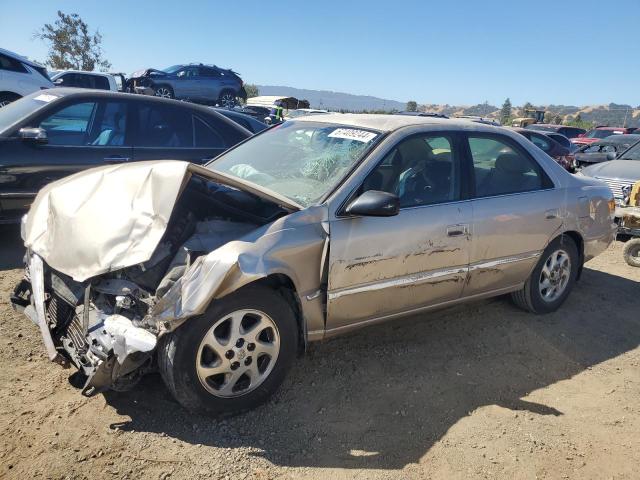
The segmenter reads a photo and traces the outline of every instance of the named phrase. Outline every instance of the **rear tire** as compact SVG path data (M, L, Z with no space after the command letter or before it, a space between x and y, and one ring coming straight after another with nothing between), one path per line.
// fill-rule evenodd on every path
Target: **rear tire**
M163 98L171 98L171 99L175 98L173 89L170 86L166 85L159 85L154 88L154 96L155 96Z
M221 107L228 108L232 108L237 104L236 99L235 92L231 90L225 90L221 92L219 97L218 102Z
M640 238L635 238L626 242L624 247L623 254L625 260L628 265L635 267L640 267Z
M557 310L567 298L575 283L580 266L579 264L580 258L575 242L568 236L562 235L551 242L543 252L536 266L522 289L512 294L512 299L517 306L532 313L539 314L549 313Z
M0 96L0 108L1 108L7 105L12 102L21 98L21 96L16 94L10 93L1 93Z
M189 410L221 417L235 415L253 408L268 400L281 384L296 357L298 349L298 327L293 311L284 297L272 289L260 286L248 286L213 302L203 315L189 319L175 331L162 337L158 349L158 366L165 384L179 403Z

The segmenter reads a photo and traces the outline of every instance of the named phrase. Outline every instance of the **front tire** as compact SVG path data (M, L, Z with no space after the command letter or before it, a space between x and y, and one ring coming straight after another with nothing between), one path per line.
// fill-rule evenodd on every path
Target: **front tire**
M551 242L543 252L536 266L522 289L511 294L515 304L525 310L538 314L550 313L557 310L564 302L574 286L580 266L579 264L580 258L575 242L568 236L562 235Z
M630 240L626 242L623 252L623 256L627 264L634 267L640 267L640 238L636 238Z
M154 95L158 97L164 98L168 98L172 99L175 98L173 89L170 86L166 85L159 85L154 88Z
M167 386L177 401L187 409L220 417L234 415L253 408L268 400L281 384L296 357L298 349L298 327L293 311L284 297L272 289L260 286L249 286L212 303L204 314L190 319L175 331L162 337L158 351L158 363L160 372Z

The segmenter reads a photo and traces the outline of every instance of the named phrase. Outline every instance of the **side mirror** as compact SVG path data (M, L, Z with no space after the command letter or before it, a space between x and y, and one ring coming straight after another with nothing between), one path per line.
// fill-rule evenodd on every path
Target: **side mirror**
M19 137L25 141L27 141L39 144L44 144L48 143L48 138L46 130L39 128L21 128L18 133L19 133Z
M64 83L64 79L63 78L59 78L57 79L53 82L56 86L60 86L61 85Z
M346 213L350 215L363 216L385 217L394 216L399 213L400 201L397 195L386 192L373 190L368 190L355 199L346 209Z
M610 151L611 152L607 152L606 157L606 159L610 161L611 160L615 160L617 156L618 155L614 152Z

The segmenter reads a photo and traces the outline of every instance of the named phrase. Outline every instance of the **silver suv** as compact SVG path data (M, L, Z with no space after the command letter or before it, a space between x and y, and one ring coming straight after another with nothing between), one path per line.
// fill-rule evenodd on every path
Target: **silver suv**
M207 104L229 107L235 105L237 98L246 99L247 94L243 86L243 82L238 73L212 65L196 64L174 65L163 70L149 69L132 73L128 83L128 90L135 93L139 87L151 89L156 96L190 101Z

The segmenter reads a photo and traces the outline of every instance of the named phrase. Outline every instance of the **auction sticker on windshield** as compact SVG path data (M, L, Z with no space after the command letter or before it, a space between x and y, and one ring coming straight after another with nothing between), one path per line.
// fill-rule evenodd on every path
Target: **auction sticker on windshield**
M347 128L338 128L328 135L328 137L333 138L340 138L350 140L361 141L359 142L367 143L374 139L378 134L364 130Z

